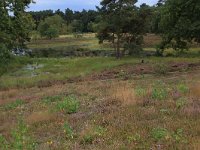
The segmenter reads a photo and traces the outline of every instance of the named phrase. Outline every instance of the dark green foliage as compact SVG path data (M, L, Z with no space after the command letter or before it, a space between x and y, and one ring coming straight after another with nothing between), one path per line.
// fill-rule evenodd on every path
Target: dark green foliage
M47 29L45 33L46 37L48 37L50 39L55 38L59 36L59 32L57 28L55 28L51 27Z
M64 20L58 15L54 15L54 16L46 18L44 21L40 22L38 29L41 35L41 36L46 37L50 39L58 37L60 33L61 35L64 24Z
M134 56L135 55L139 55L143 50L141 46L134 43L132 43L124 45L124 50L128 52L128 55Z
M65 20L67 23L68 26L73 20L73 11L68 8L65 10Z
M3 73L6 69L7 68L7 64L8 64L11 57L9 52L5 45L0 43L0 75L3 74Z
M132 42L128 43L128 41L125 45L124 43L124 51L127 51L128 53L128 55L134 56L135 55L139 55L143 50L141 46L141 45L143 42L143 36L139 36L135 37L135 41L134 39L135 42Z
M72 26L72 22L74 25L74 21L77 21L82 24L77 26L76 25L76 30L78 30L78 32L92 32L93 30L91 28L91 23L95 22L96 19L98 15L99 15L97 11L93 10L91 10L85 11L87 10L79 11L72 11L72 10L68 8L64 11L66 12L62 12L62 11L58 9L57 11L53 12L53 10L48 10L33 12L29 12L32 16L34 19L36 23L36 28L34 29L38 29L40 22L44 21L45 19L53 16L56 15L60 16L65 22L65 23L68 28Z
M79 20L74 20L71 24L72 28L72 32L77 33L81 33L82 32L84 27L82 22Z
M142 44L137 42L138 37L139 37L144 34L146 30L145 23L149 14L145 9L140 9L135 6L135 5L137 1L129 0L119 0L115 1L109 0L103 0L101 3L102 8L98 8L98 10L101 16L97 29L97 37L99 38L99 42L101 43L105 40L109 40L108 41L113 43L116 52L116 56L117 58L121 57L124 53L125 52L121 52L120 48L125 46L124 45L124 44L131 45L138 45Z
M17 1L3 0L5 1L0 1L0 21L1 19L0 26L0 66L6 67L6 66L9 61L10 55L9 57L9 52L14 48L21 48L25 47L25 42L29 41L30 40L29 35L34 25L34 24L30 15L25 12L26 7L33 1L31 0L21 1ZM10 13L12 14L14 15L10 15Z
M182 52L184 49L188 49L188 42L200 42L200 12L200 1L194 0L168 0L162 5L160 20L159 27L161 32L163 36L163 41L158 50L161 54L163 50L159 50L160 49L164 49L168 47L172 47L174 50Z
M33 18L35 22L36 26L35 29L37 29L39 25L40 22L46 18L54 15L54 14L53 10L44 10L42 11L36 11L32 12L34 11L29 12L29 13Z
M59 9L55 11L55 15L59 15L63 20L65 17L65 13L64 13Z

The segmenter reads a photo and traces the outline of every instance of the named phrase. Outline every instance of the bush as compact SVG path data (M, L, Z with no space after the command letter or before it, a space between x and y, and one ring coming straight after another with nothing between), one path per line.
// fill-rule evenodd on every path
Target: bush
M168 70L168 69L167 65L166 65L162 63L159 63L155 64L153 68L156 74L160 75L164 75L167 74Z
M73 113L77 112L77 111L79 107L79 103L77 99L73 96L69 96L67 97L62 101L57 103L56 108L57 106L57 110L62 111L63 111L70 114Z
M59 37L59 30L53 27L50 27L50 29L49 27L45 33L45 36L50 39L54 38Z
M8 50L4 44L0 44L0 75L1 75L6 71L7 67L8 64L11 58L11 56Z
M131 44L126 44L124 45L124 49L128 54L129 55L133 56L134 55L139 55L143 50L141 46L134 43L129 43Z
M168 134L169 134L167 129L158 127L159 128L154 128L151 133L152 136L155 141L158 141L163 139L166 138Z

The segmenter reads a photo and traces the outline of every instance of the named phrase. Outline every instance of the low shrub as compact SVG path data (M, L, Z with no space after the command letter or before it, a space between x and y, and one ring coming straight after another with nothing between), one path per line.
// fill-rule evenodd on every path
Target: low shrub
M131 56L138 55L143 51L143 50L141 46L142 45L138 45L134 43L129 43L131 44L125 44L124 47L125 52L129 53L127 54Z
M151 98L157 100L165 100L167 98L168 94L167 90L163 88L153 88L151 95Z
M58 111L62 111L70 114L72 113L76 113L78 109L80 104L79 103L77 99L73 96L69 96L65 98L64 99L63 101L59 101L56 106L56 108Z
M151 134L152 138L156 141L159 141L167 137L168 135L168 130L167 129L158 127L159 128L153 128L151 132Z
M153 68L155 73L159 75L166 75L168 71L168 68L166 64L160 63L158 63L154 65Z
M64 127L64 133L66 134L66 138L69 139L73 139L74 138L74 134L73 130L67 122L65 122L63 129Z
M187 99L183 98L181 98L177 100L176 103L176 107L179 109L186 105L187 103Z
M7 141L1 134L0 137L0 149L3 148L1 149L8 150L12 149L19 150L32 150L36 149L36 144L33 139L29 136L29 130L27 126L23 121L24 120L20 120L18 123L17 127L12 131L11 136L12 141L11 139L11 141Z
M189 92L189 87L187 85L183 84L178 84L177 86L177 90L182 93L184 94L188 92Z
M10 103L3 106L5 110L12 110L24 104L24 101L19 99L18 99L14 102Z
M8 50L5 46L4 44L0 44L0 76L7 70L7 66L9 63L11 59L11 56Z

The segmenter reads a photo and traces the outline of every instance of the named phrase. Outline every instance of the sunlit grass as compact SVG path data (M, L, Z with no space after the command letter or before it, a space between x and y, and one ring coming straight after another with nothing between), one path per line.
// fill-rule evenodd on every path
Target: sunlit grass
M86 58L71 58L73 59L67 58L58 59L54 58L36 58L30 59L28 63L23 63L23 65L19 65L19 67L13 68L15 67L10 67L14 69L12 69L0 77L0 89L4 89L16 87L23 88L41 85L41 87L43 83L48 84L47 82L64 81L74 77L81 77L85 76L94 72L98 72L107 69L109 69L116 66L124 64L136 64L141 62L141 58L139 58L127 57L120 60L110 57L97 57L89 58L84 57ZM145 61L146 62L151 65L153 65L163 62L161 63L176 62L198 62L199 58L162 58L153 57L149 58L146 58ZM42 67L31 70L26 69L26 66L31 63L33 66L42 65ZM13 64L14 66L18 66L17 64Z

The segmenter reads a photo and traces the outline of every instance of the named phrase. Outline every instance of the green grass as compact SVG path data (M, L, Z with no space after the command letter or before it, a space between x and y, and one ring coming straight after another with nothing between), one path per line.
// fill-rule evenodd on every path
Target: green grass
M189 87L185 84L182 83L177 85L177 90L180 92L185 94L189 92Z
M29 63L31 64L32 62L32 60L27 57L11 57L11 59L10 59L8 64L0 64L0 76L8 72L14 71L14 72L16 71L23 66Z
M64 35L52 40L39 39L35 41L34 40L27 44L30 49L44 51L48 51L51 53L50 55L61 57L65 51L71 51L79 49L86 50L93 50L91 51L100 50L106 51L109 50L114 50L114 49L111 43L106 42L102 44L99 44L98 40L95 36L95 34L83 34L83 38L75 38L72 34L70 35ZM200 55L200 48L195 45L197 47L193 47L188 50L190 51L186 51L182 54L180 54L176 52L172 49L170 48L165 50L164 55L165 56L173 56L178 57L176 56L189 57L199 57ZM156 46L161 40L159 36L153 35L146 35L144 39L144 45L143 43L144 51L146 52L150 51L155 52L156 50ZM52 50L57 52L58 53L54 52L52 53ZM156 40L152 40L155 38L156 36ZM36 54L39 55L41 54Z
M19 99L18 99L17 100L11 103L5 105L2 107L6 110L12 110L24 104L24 101Z
M60 95L55 95L57 96L52 96L43 98L43 100L42 101L46 104L50 104L54 102L56 102L62 100L62 96Z
M77 49L82 48L80 49L98 50L114 50L111 48L111 44L107 43L103 44L99 44L98 40L99 39L95 38L95 34L84 34L82 38L76 38L72 35L61 36L60 38L49 40L44 40L46 39L33 41L29 43L28 42L28 47L32 49L46 49L51 48L55 50L69 50L73 48Z
M81 77L85 76L94 72L98 72L103 70L108 69L124 64L135 64L141 62L141 58L126 57L120 60L116 60L115 58L109 57L108 58L104 57L96 57L90 58L84 57L86 58L64 58L60 59L54 58L34 58L27 60L27 58L20 58L20 62L16 62L12 64L9 68L8 72L3 74L0 78L0 89L19 88L24 88L36 86L42 87L43 86L48 86L55 82L60 81L65 81L71 78L77 77ZM160 63L166 63L175 61L178 62L197 62L200 60L197 58L163 58L152 57L144 59L149 64L154 65ZM28 64L42 65L43 67L38 68L31 70L27 69Z
M167 129L158 127L159 128L156 128L152 129L151 133L152 137L155 141L158 141L163 139L167 137L168 133L168 130Z
M61 101L57 102L56 106L56 110L59 111L65 112L69 114L76 113L78 110L80 105L79 102L76 97L72 96L67 96L69 97L65 97L63 101Z
M198 149L200 136L198 132L200 120L199 115L198 86L192 87L194 83L199 83L199 69L187 70L172 72L168 72L169 63L196 63L200 61L198 57L191 58L189 55L185 57L150 57L146 58L138 57L125 57L119 60L111 57L101 57L63 58L59 59L55 58L24 58L15 57L9 65L4 73L0 78L0 103L5 103L0 106L0 133L0 149L72 149L76 148L81 149L188 149ZM38 49L42 48L67 49L71 47L91 49L96 50L100 48L97 39L94 39L93 35L84 35L84 38L75 39L71 34L52 41L40 40L35 42L29 43L29 47ZM99 73L106 69L115 77L104 81L96 79L88 80L80 82L70 83L66 80L72 79L75 80L89 75L87 79L94 73ZM146 67L154 73L142 74L136 74ZM24 101L19 100L9 103L11 100L22 98ZM116 68L112 71L112 67L120 67L119 74ZM105 51L108 45L103 45L102 49ZM147 51L154 50L154 48L146 48ZM192 52L196 53L199 49L193 49ZM22 117L23 121L18 121L18 117ZM140 62L144 58L144 64ZM120 90L124 91L119 95ZM23 105L25 101L27 105ZM50 85L57 85L50 87Z
M4 75L0 77L0 89L3 89L17 87L22 88L40 85L41 84L46 81L46 82L51 81L57 81L66 80L73 77L84 76L95 71L99 71L108 68L106 69L116 66L120 64L126 63L126 61L118 61L113 58L87 58L61 59L57 59L51 58L53 59L42 58L44 59L31 59L32 63L42 64L44 67L33 70L27 70L25 65L17 70L15 68L14 70L4 74Z
M63 127L64 131L65 135L66 133L66 138L69 139L73 139L74 138L74 134L73 130L69 124L70 123L65 122Z
M142 97L142 98L146 96L147 92L147 90L146 89L141 87L137 87L135 90L135 92L136 96L141 97Z
M36 144L32 138L32 137L29 136L29 129L27 125L22 121L24 120L20 120L18 123L17 127L16 128L12 130L11 134L11 138L12 140L8 142L3 135L0 134L0 149L8 150L12 149L19 150L27 149L25 150L31 150L35 149L36 145Z
M179 109L183 107L187 104L187 99L185 98L179 98L176 102L176 107Z
M3 132L0 136L0 149L20 149L22 145L25 148L39 149L43 146L48 149L73 149L77 144L80 149L159 149L193 149L200 146L198 141L200 136L198 132L200 120L198 116L198 102L195 94L190 93L193 83L199 82L198 74L200 73L198 69L191 72L178 72L164 76L153 75L145 76L142 78L132 78L125 80L120 78L107 81L93 81L76 83L64 84L59 85L59 88L55 87L43 88L35 88L19 89L19 94L17 89L0 92L4 93L5 101L11 97L11 99L21 96L25 98L27 97L31 99L29 102L27 99L25 109L10 109L7 111L0 109L0 118L2 118L2 124L0 126ZM105 68L101 66L99 70L104 69L112 62L114 66L126 63L135 65L140 62L140 58L125 58L121 60L117 60L110 58L78 58L81 62L92 66L91 62L105 61ZM165 63L174 61L179 62L198 62L198 59L174 58L150 58L145 61L153 65L160 62ZM60 61L54 62L58 59L40 59L40 63L45 64L47 60L54 61L53 66L58 64L65 68L66 62L74 61L70 59L61 59L63 65ZM132 94L122 94L119 98L115 99L116 93L121 91L115 89L122 89L133 92L133 88L137 97L133 97ZM27 121L28 126L24 123L19 126L17 118L20 116L26 121L33 117L32 122ZM5 73L12 79L16 78L13 73ZM180 97L174 98L173 92L178 92ZM134 100L127 103L126 99ZM13 126L8 125L12 120ZM45 68L38 68L38 72ZM73 93L77 97L69 96ZM141 104L148 100L145 105ZM50 91L55 92L53 96ZM151 96L153 92L155 97ZM44 115L43 112L49 112ZM187 78L190 74L191 78ZM13 91L15 93L8 93Z

